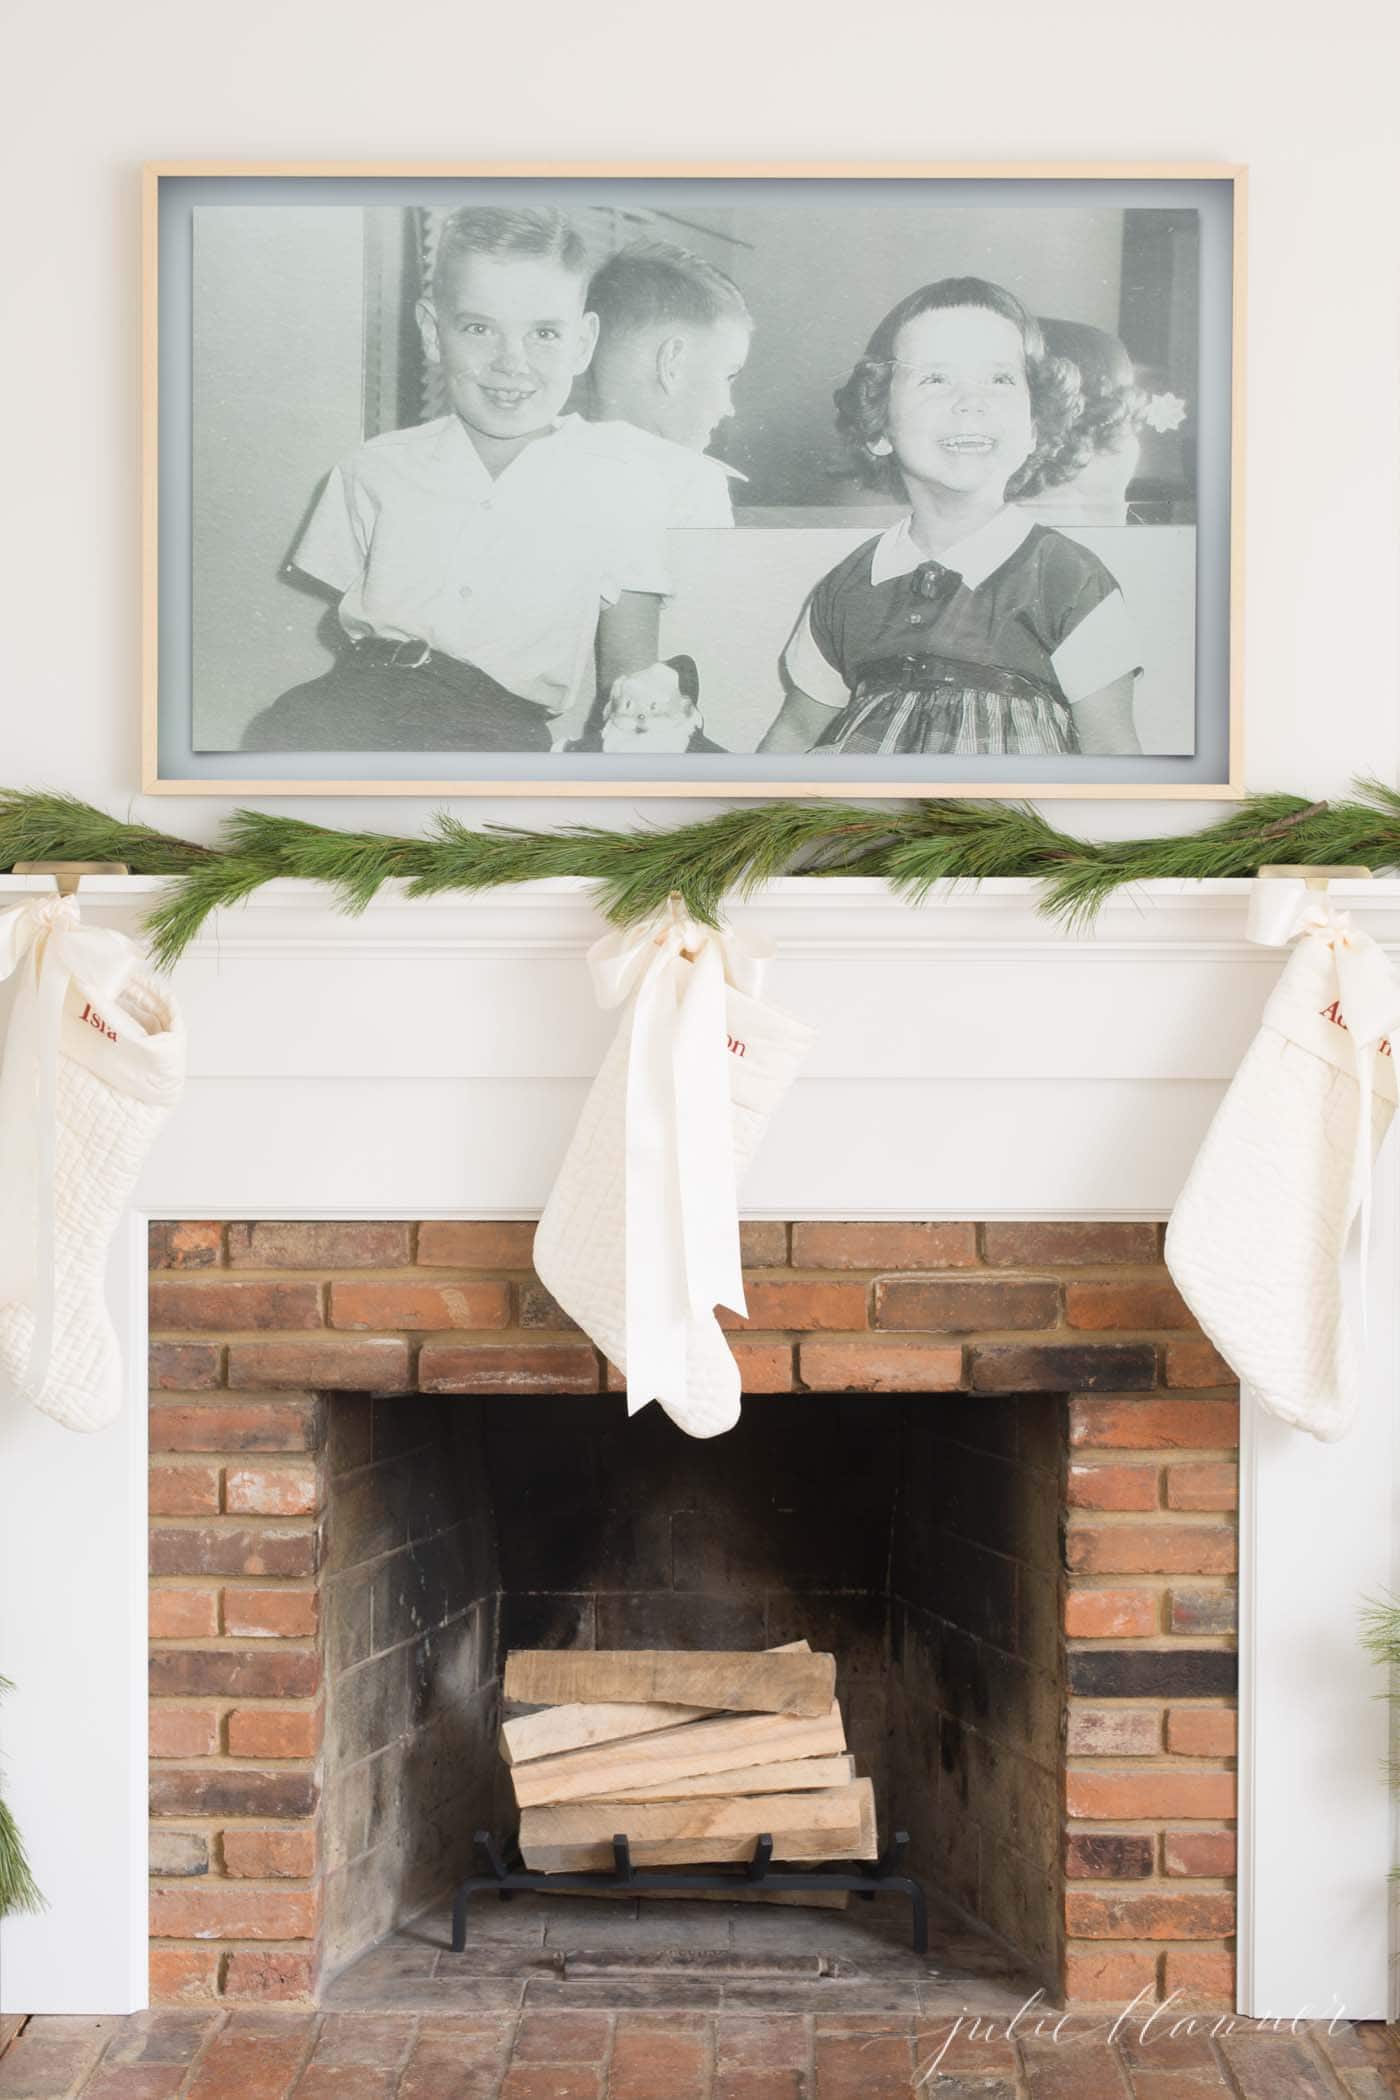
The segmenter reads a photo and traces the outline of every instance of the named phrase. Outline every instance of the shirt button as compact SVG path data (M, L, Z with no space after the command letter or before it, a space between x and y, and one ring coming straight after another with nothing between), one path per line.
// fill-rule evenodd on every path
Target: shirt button
M458 594L461 600L469 600L472 595L472 590L471 586L467 584L463 584L460 588Z

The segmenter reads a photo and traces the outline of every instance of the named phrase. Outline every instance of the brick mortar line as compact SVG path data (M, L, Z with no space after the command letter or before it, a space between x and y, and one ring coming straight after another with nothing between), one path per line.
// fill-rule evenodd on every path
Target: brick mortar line
M763 1279L937 1280L969 1279L1101 1287L1108 1284L1176 1286L1163 1259L1106 1259L1086 1264L1035 1262L1021 1266L990 1261L980 1255L961 1263L926 1262L905 1266L893 1261L864 1264L821 1264L810 1261L744 1262L743 1274ZM149 1278L178 1285L294 1280L303 1283L426 1281L444 1279L541 1284L535 1267L506 1263L428 1263L412 1258L404 1263L360 1266L227 1261L199 1266L149 1265ZM769 1221L739 1220L742 1228Z
M1068 1471L1080 1467L1090 1472L1135 1467L1161 1471L1180 1464L1204 1464L1238 1465L1240 1447L1237 1443L1212 1446L1166 1444L1124 1445L1082 1443L1068 1447Z
M570 1588L553 1585L542 1587L518 1586L507 1592L513 1596L583 1597L698 1594L692 1588L678 1592L673 1585L653 1584L615 1588L593 1584L585 1588ZM868 1586L846 1586L832 1583L810 1591L796 1592L779 1585L756 1591L766 1599L799 1600L805 1596L868 1598L872 1594ZM497 1597L507 1594L504 1589L484 1594Z
M1103 1509L1082 1511L1075 1505L1070 1511L1071 1530L1094 1531L1141 1526L1146 1520L1179 1529L1200 1528L1213 1531L1234 1530L1238 1524L1238 1512L1234 1510L1185 1510L1163 1506L1146 1510Z
M1174 1328L1128 1328L1078 1327L1063 1321L1051 1326L1019 1327L936 1328L881 1321L876 1317L867 1331L882 1335L914 1334L973 1338L995 1344L1016 1343L1106 1348L1118 1345L1138 1344L1166 1347L1178 1342L1206 1341L1198 1330Z
M167 1892L177 1892L211 1886L234 1888L254 1894L273 1892L304 1893L312 1891L320 1885L321 1875L273 1877L249 1877L222 1873L213 1875L191 1876L174 1876L153 1874L148 1877L151 1887ZM299 1834L294 1831L285 1834Z
M154 1387L148 1389L152 1412L165 1408L183 1408L199 1406L243 1406L268 1402L315 1405L325 1397L325 1388L259 1388L239 1389L231 1395L229 1388L186 1389ZM272 1457L280 1454L270 1451L259 1455Z
M1068 1774L1085 1773L1102 1778L1111 1776L1160 1777L1180 1777L1188 1773L1204 1777L1237 1776L1239 1758L1218 1754L1213 1757L1177 1757L1174 1762L1172 1754L1159 1749L1151 1753L1114 1762L1122 1753L1109 1753L1086 1760L1081 1752L1066 1755L1062 1769ZM1160 1828L1149 1813L1137 1812L1136 1817L1073 1818L1074 1826L1099 1820L1114 1823L1138 1819ZM1168 1819L1171 1823L1214 1824L1234 1818L1174 1816Z
M167 1769L258 1771L274 1767L309 1771L321 1761L321 1752L278 1757L274 1755L241 1755L220 1750L201 1756L192 1757L187 1753L151 1753L150 1761ZM314 1712L318 1701L251 1699L232 1698L225 1706L228 1695L220 1694L208 1699L195 1695L167 1695L151 1695L149 1703L152 1710L197 1710L202 1713L216 1711L220 1720L228 1719L229 1713L249 1707L286 1709L297 1713Z
M315 1453L242 1452L199 1452L175 1451L170 1453L152 1452L152 1463L161 1467L207 1469L241 1467L250 1470L289 1470L299 1464L302 1468L314 1471L316 1464Z
M254 1834L272 1828L297 1834L312 1828L313 1818L292 1818L230 1813L219 1816L190 1815L182 1811L171 1815L152 1815L150 1820L161 1832L192 1828L203 1834L215 1834L228 1828L239 1834ZM210 1882L242 1884L241 1878L219 1874L210 1876L182 1877L181 1886Z
M1084 1951L1140 1951L1144 1952L1187 1951L1231 1951L1231 1943L1239 1936L1234 1932L1226 1934L1215 1934L1196 1940L1177 1938L1161 1940L1141 1937L1125 1937L1110 1941L1082 1934L1067 1934L1069 1944ZM1233 2018L1238 2021L1248 2016L1228 2013L1224 2008L1181 2006L1172 2017L1194 2016L1198 2019ZM1068 2008L1072 2018L1077 2012L1094 2010L1095 2000L1085 2006ZM1156 2004L1143 2007L1144 2018L1161 2008ZM1121 2002L1110 2001L1115 2011L1122 2012ZM1164 2033L1168 2023L1159 2023Z
M217 1525L232 1529L241 1529L251 1525L290 1528L295 1527L298 1537L313 1533L326 1512L323 1506L315 1510L283 1514L222 1510L205 1512L150 1513L148 1528L158 1526L162 1529L197 1530Z
M1100 1406L1125 1406L1142 1402L1145 1396L1141 1390L1108 1389L1086 1389L1069 1387L1063 1396L1071 1401ZM1225 1398L1238 1404L1239 1387L1238 1380L1206 1386L1169 1388L1169 1397L1192 1400ZM1119 1447L1094 1445L1086 1448L1115 1449Z
M244 1835L244 1828L272 1834L297 1836L306 1834L309 1828L308 1819L272 1814L258 1818L192 1812L159 1818L161 1833L218 1836L228 1825ZM233 1879L245 1886L245 1877L211 1876L160 1877L188 1882L209 1879ZM294 1885L309 1877L272 1877L275 1886Z
M272 1711L297 1715L314 1714L325 1701L326 1689L324 1683L319 1691L309 1696L265 1694L244 1695L221 1692L203 1694L196 1692L147 1694L150 1710L216 1712L222 1721L232 1712L251 1708L263 1713ZM240 1755L222 1751L191 1759L186 1752L159 1756L162 1763L197 1762L202 1770L225 1761L244 1767L260 1768L271 1763L308 1766L320 1756L319 1751L291 1756Z
M1219 1465L1239 1467L1239 1444L1209 1445L1164 1444L1150 1445L1075 1444L1067 1447L1066 1477L1079 1467L1090 1473L1136 1467L1161 1473L1178 1466ZM1162 1395L1155 1392L1148 1403L1160 1403ZM1198 1396L1185 1395L1188 1405Z
M1063 1636L1074 1653L1097 1653L1107 1648L1172 1653L1182 1646L1195 1653L1206 1647L1206 1637L1172 1631L1163 1634L1159 1628L1153 1635L1132 1635L1109 1633L1096 1635L1076 1634ZM1163 1650L1154 1647L1153 1642L1166 1640L1177 1645ZM1072 1694L1073 1698L1083 1700L1112 1695ZM1212 1652L1235 1653L1235 1649L1227 1647ZM1171 1701L1173 1695L1162 1695Z
M172 1936L159 1936L158 1945L161 1950L199 1951L220 1953L230 1949L254 1952L301 1953L314 1941L310 1938L255 1939L231 1937L214 1940ZM176 2003L158 2004L150 2009L158 2013L182 2010L198 2010L201 2004L228 2015L239 2011L288 2010L295 2016L296 2008L285 2001L274 2001L262 2007L257 2001L215 1999L182 2006ZM303 2014L319 2013L319 2008L306 2007ZM225 1885L241 1887L246 1884L234 1881ZM190 1886L188 1880L180 1886Z
M1310 2051L1315 2062L1321 2066L1324 2076L1341 2100L1354 2100L1354 2093L1343 2075L1332 2062L1327 2051L1323 2049L1315 2031L1305 2030L1301 2038L1305 2052Z
M162 1637L160 1645L164 1647L171 1642L183 1649L227 1655L230 1646L248 1647L250 1653L276 1655L319 1652L321 1643L316 1635L260 1636L227 1634L211 1636L206 1635L185 1637L175 1636Z
M1114 1716L1126 1712L1159 1713L1169 1708L1183 1705L1211 1710L1233 1710L1231 1694L1169 1694L1143 1695L1139 1694L1112 1699L1108 1709ZM1070 1694L1069 1701L1070 1706L1091 1708L1096 1711L1102 1710L1101 1702L1109 1695L1095 1694Z
M1083 1633L1062 1634L1071 1653L1097 1653L1109 1648L1151 1653L1175 1653L1184 1648L1194 1653L1206 1651L1211 1640L1225 1644L1209 1651L1233 1654L1237 1649L1230 1646L1226 1636L1201 1636L1169 1629L1165 1631L1159 1626L1150 1634L1134 1635L1114 1633L1089 1634ZM1170 1643L1164 1650L1153 1645L1158 1642ZM1091 1695L1072 1695L1079 1698Z
M1083 1893L1108 1900L1133 1894L1159 1897L1178 1895L1190 1900L1205 1896L1227 1896L1238 1892L1238 1876L1181 1876L1165 1877L1155 1869L1153 1874L1129 1879L1100 1877L1096 1875L1075 1875L1066 1877L1066 1894ZM1067 1938L1080 1944L1100 1947L1117 1946L1122 1943L1117 1934L1094 1934L1067 1931ZM1157 1943L1184 1946L1198 1946L1206 1943L1193 1937ZM1211 1935L1217 1944L1221 1935ZM1224 1937L1234 1937L1233 1931Z
M452 1394L417 1394L366 1387L340 1389L320 1387L229 1387L222 1385L200 1389L150 1388L150 1412L287 1405L307 1406L350 1396L399 1400L416 1397L449 1398ZM1238 1384L1207 1387L1149 1387L1125 1392L1088 1390L1073 1387L1029 1388L1023 1393L982 1393L964 1396L988 1401L1023 1397L1118 1405L1174 1402L1239 1402ZM1071 1462L1080 1454L1120 1458L1237 1457L1239 1446L1127 1446L1070 1444ZM899 1339L887 1331L861 1330L841 1333L834 1330L767 1332L740 1330L737 1339L799 1346L809 1338L852 1343L876 1338L889 1342ZM303 1447L262 1447L236 1456L284 1457L317 1455ZM154 1451L155 1458L175 1457L176 1452ZM535 1334L530 1346L550 1347ZM939 1388L931 1397L958 1390Z
M524 1326L507 1322L499 1326L426 1327L296 1326L283 1327L151 1328L150 1342L214 1347L304 1342L309 1346L379 1340L497 1344L502 1340L528 1340L539 1347L587 1336L576 1324ZM816 1336L830 1334L931 1340L975 1346L1036 1345L1101 1349L1130 1345L1160 1347L1206 1339L1195 1332L1177 1329L1123 1329L1081 1328L1064 1325L1027 1327L941 1327L872 1321L864 1327L844 1328L793 1325L784 1330L729 1323L738 1317L730 1314L723 1331L749 1339L762 1335Z
M323 1754L298 1758L259 1757L239 1759L222 1750L202 1758L151 1757L148 1763L164 1777L185 1773L192 1776L254 1774L270 1773L293 1776L316 1776L323 1767ZM271 1811L220 1814L215 1812L182 1809L155 1818L163 1825L191 1819L201 1823L223 1824L233 1822L252 1823L260 1826L279 1821L303 1828L311 1827L315 1819L315 1810L306 1817Z
M1099 1818L1066 1818L1063 1834L1081 1836L1149 1837L1185 1835L1226 1835L1235 1833L1239 1821L1238 1817L1193 1818L1176 1816L1167 1824L1156 1823L1150 1818ZM1143 1826L1137 1830L1125 1830L1124 1825L1135 1820ZM1155 1769L1144 1759L1144 1769Z
M422 2016L419 2012L410 2011L405 2021L406 2035L405 2045L395 2068L396 2082L394 2089L395 2094L411 2059L421 2033ZM513 2049L514 2031L512 2031L511 2044Z
M229 2011L215 2002L214 2007L216 2016L208 2033L204 2036L192 2057L179 2087L179 2094L183 2096L190 2093L205 2056L217 2037L223 2033L231 2016ZM104 2060L107 2052L103 2051Z

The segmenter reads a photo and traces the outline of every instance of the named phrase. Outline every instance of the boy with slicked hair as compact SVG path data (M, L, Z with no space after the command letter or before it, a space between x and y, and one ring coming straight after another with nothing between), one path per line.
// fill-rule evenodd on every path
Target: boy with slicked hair
M731 480L741 477L706 451L717 427L733 413L732 388L748 355L753 323L741 291L723 271L677 243L647 239L623 248L596 272L588 289L588 307L597 318L599 337L581 392L583 411L596 422L607 423L634 458L651 463L669 490L668 523L681 526L732 526Z

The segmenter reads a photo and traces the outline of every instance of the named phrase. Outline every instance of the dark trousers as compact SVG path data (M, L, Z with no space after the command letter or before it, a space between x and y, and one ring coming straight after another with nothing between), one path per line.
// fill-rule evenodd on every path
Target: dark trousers
M513 694L472 665L434 653L422 664L410 668L366 661L350 653L323 675L289 690L252 719L242 738L243 751L419 751L543 752L551 748L550 717L545 709Z

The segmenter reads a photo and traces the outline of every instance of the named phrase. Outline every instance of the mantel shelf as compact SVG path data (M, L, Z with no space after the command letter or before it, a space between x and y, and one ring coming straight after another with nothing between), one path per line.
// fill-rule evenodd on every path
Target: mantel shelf
M1029 879L956 880L938 884L921 903L902 898L881 878L778 878L746 897L733 895L726 909L735 926L772 938L780 956L835 962L978 949L994 954L1072 952L1082 960L1160 953L1210 952L1267 960L1269 953L1245 941L1246 907L1254 886L1250 878L1142 881L1111 894L1089 924L1068 928L1041 910L1042 886ZM203 958L326 956L377 962L397 954L517 957L524 963L579 953L606 930L588 880L569 878L411 899L405 883L392 880L361 913L342 912L327 886L300 880L271 880L242 903L214 914L188 949L184 966ZM165 877L84 878L78 896L91 920L135 933L168 881ZM1332 897L1383 944L1400 948L1400 877L1334 883ZM0 905L52 889L47 878L0 876Z

